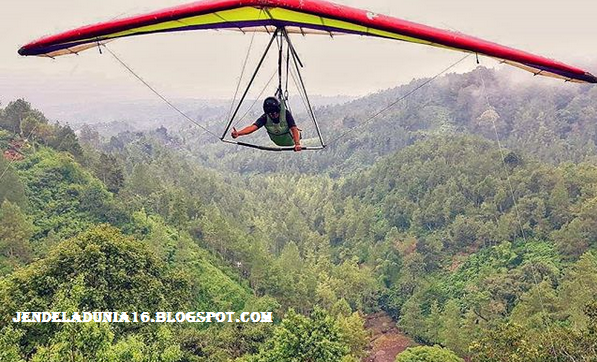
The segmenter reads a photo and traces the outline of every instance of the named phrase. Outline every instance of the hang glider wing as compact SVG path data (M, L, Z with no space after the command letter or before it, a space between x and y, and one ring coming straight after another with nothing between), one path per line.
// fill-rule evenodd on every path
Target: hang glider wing
M581 69L553 60L459 33L439 29L387 16L319 0L206 0L151 13L83 27L37 40L24 46L19 50L19 54L53 57L81 52L86 49L95 47L114 39L146 34L207 29L230 29L244 32L259 31L272 31L277 27L286 27L287 31L305 34L326 34L331 35L352 34L393 39L485 55L532 72L537 75L549 76L576 82L597 83L597 77Z

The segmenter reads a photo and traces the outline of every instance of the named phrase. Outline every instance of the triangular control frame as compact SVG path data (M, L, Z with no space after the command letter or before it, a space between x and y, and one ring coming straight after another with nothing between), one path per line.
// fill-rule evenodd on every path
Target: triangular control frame
M308 96L300 70L303 66L285 28L280 26L274 31L270 40L245 90L220 139L222 142L267 151L295 151L294 147L266 146L228 139L226 137L245 99L275 40L278 40L278 86L275 96L286 104L286 109L290 109L288 102L288 79L291 61L298 76L298 84L299 90L305 98L306 107L308 108L308 113L315 127L320 144L316 146L302 146L302 150L321 150L326 147L316 118L309 100ZM286 86L284 90L282 86L284 73L283 64L283 56L284 44L287 44L286 71Z

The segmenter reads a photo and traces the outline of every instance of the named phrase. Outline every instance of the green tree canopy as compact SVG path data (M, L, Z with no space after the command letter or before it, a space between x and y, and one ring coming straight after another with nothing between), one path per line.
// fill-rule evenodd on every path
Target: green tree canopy
M182 274L167 269L143 244L124 236L115 228L106 225L96 227L60 244L45 258L13 273L0 282L0 327L10 325L16 311L163 311L182 310L190 299L188 278ZM23 328L28 333L23 339L32 346L52 338L60 325L40 323L42 324L24 324Z
M316 308L309 318L296 313L291 309L275 332L274 337L264 349L257 361L262 362L275 362L279 361L298 362L335 362L340 360L345 356L349 354L350 348L346 345L341 333L333 318L322 309Z
M426 346L411 347L398 355L395 362L464 362L464 360L448 349L436 345L432 347Z
M8 258L10 260L16 260L22 262L26 262L30 260L32 256L31 246L29 240L33 234L33 226L30 220L25 216L17 205L5 200L0 206L0 257Z

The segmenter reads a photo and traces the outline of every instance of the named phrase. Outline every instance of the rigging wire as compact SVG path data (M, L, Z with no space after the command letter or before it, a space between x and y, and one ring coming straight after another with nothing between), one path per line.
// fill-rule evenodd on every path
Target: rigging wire
M313 118L312 114L309 111L309 106L305 98L304 93L303 95L304 91L299 85L299 81L298 83L297 76L293 73L295 72L293 68L290 68L290 77L292 80L297 90L297 93L299 96L306 112L310 119L314 122L316 122Z
M0 181L1 181L8 171L8 170L11 166L16 160L17 159L12 159L7 165L3 171L0 175ZM31 130L28 134L26 138L27 142L29 140L33 133L41 123L42 122L38 122Z
M313 121L314 126L322 149L326 147L321 131L316 118L306 90L306 87L300 71L299 66L303 68L302 62L301 62L289 36L285 28L283 28L282 32L289 48L289 51L292 57L292 62L296 71L296 74L300 83L300 87L296 86L302 89L305 99L307 105L307 109Z
M128 65L109 48L105 44L101 44L120 64L136 78L161 99L168 105L186 119L202 129L207 133L208 133L216 138L220 138L218 136L206 127L194 120L182 111L166 98L140 76Z
M305 93L304 95L305 91L302 87L300 87L298 79L298 75L296 75L296 71L294 67L290 67L288 72L290 76L290 77L293 81L294 85L297 90L297 94L298 94L305 108L306 112L312 120L312 118L313 118L311 114L308 110L309 109L308 104L306 100Z
M286 63L286 74L285 93L283 96L284 96L287 101L288 99L288 87L289 79L288 75L290 70L290 48L291 48L289 44L287 44Z
M274 95L287 105L289 111L291 106L286 102L288 99L288 88L291 54L293 63L297 69L297 73L301 82L304 94L308 104L308 99L297 63L300 63L284 27L277 27L273 33L267 46L240 101L236 106L236 108L224 132L220 138L223 142L270 151L293 151L295 147L272 147L262 146L236 141L225 139L229 129L234 125L238 124L252 109L270 83L272 79L265 86L244 115L239 119L235 119L242 104L264 61L269 53L274 41L276 42L276 47L278 55L276 73L278 76L277 88ZM325 145L321 137L318 124L314 121L322 146L311 147L307 146L301 148L304 150L314 150L323 149ZM286 57L284 57L284 43L286 43ZM284 60L286 60L286 72L283 66ZM314 119L313 112L311 108L310 113ZM285 89L281 86L286 85Z
M238 112L248 93L250 88L254 81L264 61L268 55L270 49L274 41L277 37L278 31L279 33L279 28L276 28L269 41L264 52L261 57L257 66L238 104L235 109L234 113L230 118L224 131L219 138L222 141L224 141L226 136L236 117Z
M303 91L301 90L296 77L294 73L294 69L292 67L289 72L290 76L290 77L293 81L293 83L297 90L297 93L302 102L307 114L308 114L310 118L312 118L308 111L308 106L305 100L305 98L303 94Z
M243 116L237 119L233 125L233 127L236 127L241 121L245 119L245 118L251 111L257 102L258 102L265 91L269 86L273 80L277 73L277 69L272 75L269 80L266 84L262 89L258 95L254 100L251 105L243 115Z
M239 123L245 119L247 115L251 112L257 102L258 102L265 91L269 86L276 75L277 74L279 74L279 69L276 69L258 95L254 100L251 105L244 114L235 121L231 126L232 127L236 127ZM278 44L279 47L280 45L280 41L276 36L276 40ZM230 119L231 115L230 113L227 118ZM244 65L243 67L243 73L244 71Z
M239 78L233 98L230 107L228 114L226 119L230 119L233 110L235 105L237 95L240 88L240 85L244 76L245 71L252 48L256 32L252 32L251 40L248 47L246 56L245 57ZM265 9L261 9L259 13L258 20L260 20L263 13ZM245 34L244 30L242 34Z
M514 209L518 224L524 244L528 252L526 233L523 226L517 199L514 192L514 188L512 182L505 159L504 149L498 132L494 117L491 117L493 128L496 138L502 164L509 188L510 194L512 198ZM536 268L531 262L531 274L535 288L537 288L541 313L546 317L546 311L544 297L539 287L539 283L537 277ZM551 331L550 323L542 316L542 321L546 328L549 339L551 352L556 356L558 355L555 349L555 345ZM490 104L486 89L485 81L483 76L483 72L481 72L482 93L485 100L487 109L494 109Z
M242 80L244 76L245 71L252 48L256 32L253 32L251 38L245 58L242 66L241 71L238 82L236 86L235 92L227 115L226 119L230 119L232 112L234 108Z
M306 112L306 113L313 122L313 117L309 111L309 107L305 98L304 94L305 90L299 86L299 82L295 73L296 72L294 68L289 66L289 58L290 54L289 50L286 56L287 64L286 92L287 92L289 79L292 79L294 85L300 98Z
M346 131L330 141L328 145L335 144L337 141L358 129L368 124L375 119L386 112L397 104L410 96L425 86L429 84L448 71L469 57L472 53L469 53L440 72L427 80L403 96L381 109L366 120L357 127ZM204 126L194 120L177 107L140 76L114 52L104 44L101 44L123 67L174 110L186 119L202 129L207 133L217 138L221 138ZM310 105L306 91L297 85L301 99L305 104L304 96L308 105ZM265 90L264 88L247 112L240 118L242 119L250 112L254 105ZM250 45L243 67L241 74L241 80L244 73L246 64L250 51L251 47ZM291 69L291 75L296 86L295 69ZM315 117L311 109L310 115L313 121L316 123ZM298 65L295 58L294 64L296 68L296 72L300 75L298 71ZM280 42L283 39L278 39L274 34L273 40ZM241 81L240 79L235 96L236 99L238 89ZM267 87L273 78L273 75L266 86ZM278 72L282 69L277 69ZM251 46L253 41L252 37ZM238 119L235 126L239 121Z
M372 116L356 127L348 130L342 133L338 136L332 139L328 144L328 147L332 145L342 138L360 128L368 124L376 118L386 112L400 102L404 100L422 88L436 80L437 78L456 66L462 62L466 59L472 55L469 53L443 70L419 85L404 95L397 99L374 114Z

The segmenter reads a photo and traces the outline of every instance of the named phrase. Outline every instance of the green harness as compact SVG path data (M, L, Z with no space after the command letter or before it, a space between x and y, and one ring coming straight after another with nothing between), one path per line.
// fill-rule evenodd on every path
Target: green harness
M281 146L294 146L294 141L286 119L286 109L284 99L280 103L281 107L279 117L279 123L274 123L272 118L268 114L266 115L267 119L266 122L265 127L270 138L276 145Z

